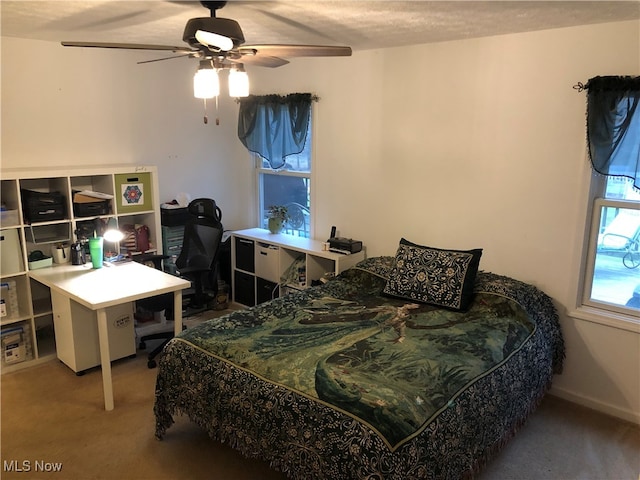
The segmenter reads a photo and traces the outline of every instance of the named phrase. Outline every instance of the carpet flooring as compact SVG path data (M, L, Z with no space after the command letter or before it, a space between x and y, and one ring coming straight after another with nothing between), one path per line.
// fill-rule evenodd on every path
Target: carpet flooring
M179 480L257 480L284 479L283 475L270 469L266 463L247 459L225 445L212 441L201 429L180 416L161 442L154 438L153 404L156 370L147 369L144 351L135 358L113 362L113 378L115 409L109 413L104 410L100 368L94 369L79 377L57 360L1 376L1 479L126 480L130 479ZM548 395L523 428L477 478L481 480L638 480L640 476L640 430L638 426L607 416Z

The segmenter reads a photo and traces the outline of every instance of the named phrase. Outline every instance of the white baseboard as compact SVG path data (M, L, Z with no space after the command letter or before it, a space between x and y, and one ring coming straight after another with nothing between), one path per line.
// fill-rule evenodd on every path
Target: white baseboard
M549 392L550 394L566 400L621 419L635 424L640 425L640 413L628 409L624 409L586 396L581 395L562 389L563 388L552 387Z

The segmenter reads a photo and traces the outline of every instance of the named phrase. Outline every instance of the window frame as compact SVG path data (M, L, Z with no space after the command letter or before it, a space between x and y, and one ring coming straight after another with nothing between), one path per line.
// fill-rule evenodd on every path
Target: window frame
M255 205L256 219L257 228L264 228L262 223L264 210L268 209L268 205L263 205L263 174L280 175L307 179L309 187L309 239L314 239L314 198L315 144L315 110L312 105L310 116L310 121L307 141L311 143L308 145L310 167L309 172L281 169L273 169L263 166L263 159L258 153L251 153L254 162ZM284 233L287 232L285 227Z
M640 210L640 201L621 199L605 198L607 177L592 172L588 200L588 205L585 218L585 233L582 247L580 277L579 277L576 309L571 312L571 316L640 333L640 313L630 308L602 301L594 300L591 297L597 250L598 238L600 231L602 207L613 207ZM637 270L640 274L640 266Z

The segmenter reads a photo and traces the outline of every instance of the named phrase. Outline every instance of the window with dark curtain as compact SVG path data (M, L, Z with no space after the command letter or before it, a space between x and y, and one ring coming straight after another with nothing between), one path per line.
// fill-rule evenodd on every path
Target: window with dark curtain
M312 95L307 93L296 93L283 96L279 95L250 96L239 100L240 104L238 123L238 137L248 150L259 155L266 160L273 169L278 169L285 165L287 156L300 153L304 148L306 141L311 109Z
M640 189L640 109L638 105L640 101L640 77L620 76L599 76L590 79L584 88L588 90L587 103L587 130L589 154L593 169L602 175L626 177L632 179L635 189Z

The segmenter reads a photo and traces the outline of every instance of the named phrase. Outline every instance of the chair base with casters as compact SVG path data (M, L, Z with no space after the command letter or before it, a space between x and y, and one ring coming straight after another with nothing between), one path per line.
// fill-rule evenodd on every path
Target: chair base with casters
M174 309L173 294L165 294L136 301L137 307L152 313L159 312L164 312L165 319L169 322L173 320ZM174 336L174 328L169 330L145 335L140 337L138 348L141 350L146 350L146 342L156 340L164 340L149 353L147 365L150 369L157 367L156 358L162 351L164 347ZM192 305L191 301L197 297L197 293L188 291L182 294L186 301L183 306L182 319L209 309L208 304L196 305ZM210 298L207 291L203 291L201 295L198 297L201 302L206 298ZM182 328L184 331L187 327L184 324ZM215 300L215 292L211 298Z
M173 293L169 293L138 300L136 304L137 309L142 309L152 314L164 311L165 320L169 321L173 321L174 310ZM138 348L142 350L146 350L146 342L154 340L162 340L164 341L148 354L148 368L155 368L156 364L155 358L159 355L164 347L174 335L173 325L169 324L170 330L140 336ZM162 261L171 257L166 255L146 254L134 256L133 260L146 265L152 268L162 270ZM187 327L183 326L183 330Z
M164 311L165 319L173 321L173 294L169 293L137 301L137 307L141 308L147 311L155 313ZM157 367L155 358L161 353L164 347L174 336L174 329L140 336L138 348L141 350L146 350L146 342L154 340L163 340L158 346L148 353L148 360L147 365L149 369ZM183 331L187 327L183 325Z

